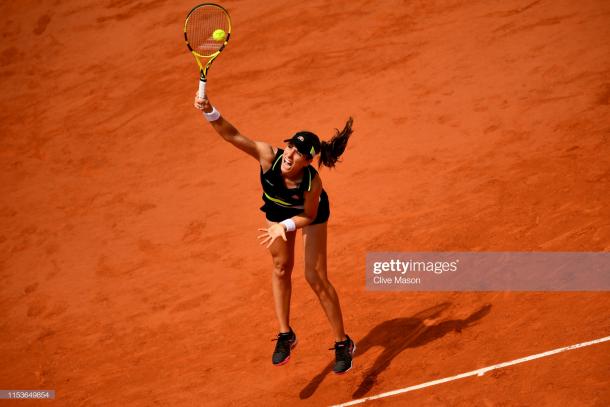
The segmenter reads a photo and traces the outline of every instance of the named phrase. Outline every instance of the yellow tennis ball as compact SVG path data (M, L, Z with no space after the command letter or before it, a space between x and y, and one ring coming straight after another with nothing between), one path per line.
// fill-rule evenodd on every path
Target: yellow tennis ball
M224 30L220 29L216 29L213 33L212 36L214 40L219 42L225 40L226 34Z

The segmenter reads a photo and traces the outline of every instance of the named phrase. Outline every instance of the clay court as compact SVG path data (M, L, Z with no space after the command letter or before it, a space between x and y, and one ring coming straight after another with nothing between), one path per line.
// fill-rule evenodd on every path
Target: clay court
M28 1L2 2L0 62L0 389L55 389L55 401L2 400L2 405L113 406L266 406L338 404L420 384L610 335L610 292L372 292L365 288L365 258L371 251L554 252L610 252L610 2L601 0L309 1L224 1L234 27L229 45L209 71L208 95L224 116L249 137L278 145L297 130L308 129L326 139L352 115L355 132L338 168L320 170L332 206L329 224L329 275L340 296L348 332L358 344L353 370L342 376L330 374L333 339L329 325L297 262L293 274L292 323L300 341L289 364L275 368L270 360L277 328L271 289L271 257L255 238L265 223L257 163L218 137L192 105L199 71L183 40L182 23L193 3L185 1ZM366 402L362 405L435 406L610 406L610 342L603 342L477 375ZM303 259L300 232L296 259Z

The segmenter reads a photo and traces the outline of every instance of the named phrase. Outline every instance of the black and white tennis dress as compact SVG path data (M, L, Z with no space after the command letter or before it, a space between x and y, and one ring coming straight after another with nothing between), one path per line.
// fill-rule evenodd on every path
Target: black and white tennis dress
M304 212L304 192L310 191L313 180L318 172L310 165L304 168L303 179L297 188L286 188L281 172L281 162L284 150L278 149L271 168L264 173L261 166L260 176L263 192L262 198L265 204L259 209L266 213L266 218L270 221L275 222L279 222ZM330 215L328 194L323 189L320 196L320 201L316 217L311 224L318 224L326 222Z

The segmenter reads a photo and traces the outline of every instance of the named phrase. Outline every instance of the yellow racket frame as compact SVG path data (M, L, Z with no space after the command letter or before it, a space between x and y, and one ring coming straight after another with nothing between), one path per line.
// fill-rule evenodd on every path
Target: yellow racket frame
M214 60L225 48L231 36L231 19L227 10L223 7L214 3L202 3L191 9L187 15L184 25L184 40L189 50L193 55L200 69L200 87L199 96L203 98L205 95L205 85L207 81L207 76L209 68ZM190 18L194 11L204 6L210 6L218 8L226 15L228 23L228 31L226 31L226 37L223 44L221 46L217 51L209 55L203 55L195 51L188 42L187 31L187 26ZM203 64L201 60L207 58L207 63Z

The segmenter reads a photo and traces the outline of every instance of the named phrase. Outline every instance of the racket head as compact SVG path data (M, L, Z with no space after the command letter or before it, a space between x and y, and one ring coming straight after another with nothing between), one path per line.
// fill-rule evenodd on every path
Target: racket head
M184 26L184 38L187 46L194 56L200 58L213 58L219 54L227 44L231 33L231 20L228 11L220 5L212 3L204 3L198 5L191 9L187 15ZM225 32L224 40L214 40L213 33L219 29Z

